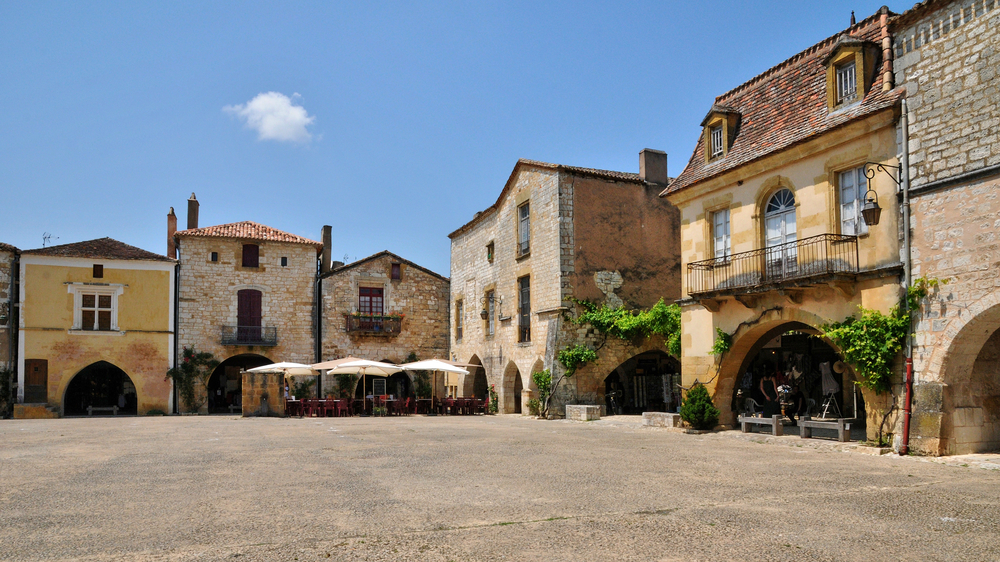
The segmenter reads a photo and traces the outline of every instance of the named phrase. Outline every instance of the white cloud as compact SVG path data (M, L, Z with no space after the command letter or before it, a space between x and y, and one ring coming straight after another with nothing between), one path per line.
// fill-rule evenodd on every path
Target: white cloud
M294 104L294 99L302 97L295 92L291 98L279 92L268 92L259 94L245 104L224 106L223 111L239 117L248 128L256 130L258 134L258 140L269 140L305 143L312 139L312 134L305 128L315 121L315 116L309 116L304 107Z

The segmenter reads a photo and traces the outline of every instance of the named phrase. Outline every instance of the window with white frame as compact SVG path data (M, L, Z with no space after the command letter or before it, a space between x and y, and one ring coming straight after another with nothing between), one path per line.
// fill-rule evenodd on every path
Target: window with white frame
M863 207L864 196L867 191L867 180L864 166L839 173L839 194L840 206L841 234L848 235L861 235L868 233L868 228L862 217L861 211Z
M724 150L723 133L723 129L721 125L711 128L711 158L715 158L723 155Z
M731 254L730 237L730 215L729 208L712 212L712 230L714 258L723 258L727 257Z
M839 104L851 102L855 99L857 94L856 85L856 63L852 61L836 67L836 103Z
M118 320L118 296L122 294L124 286L120 285L99 285L75 283L68 286L68 292L73 295L74 303L74 319L72 330L106 332L112 332L119 331Z

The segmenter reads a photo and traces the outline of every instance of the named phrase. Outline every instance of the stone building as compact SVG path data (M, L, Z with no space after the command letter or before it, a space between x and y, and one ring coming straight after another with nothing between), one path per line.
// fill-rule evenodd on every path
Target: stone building
M668 303L679 296L680 283L677 209L656 197L667 183L666 153L646 149L640 155L640 174L573 167L519 159L495 203L451 234L451 359L479 366L457 383L457 394L485 396L489 385L497 389L502 413L522 412L535 389L531 373L549 368L557 379L565 370L556 359L558 352L577 343L597 348L599 336L568 321L565 316L575 308L570 298L647 309L663 297ZM561 416L563 403L604 404L606 389L624 390L628 404L639 410L666 408L671 385L663 383L677 366L666 354L663 341L650 340L637 347L610 340L600 350L598 361L588 364L560 385L553 411Z
M18 385L14 417L50 417L99 413L143 414L155 409L166 413L172 408L171 384L163 377L173 363L174 341L173 310L175 260L107 238L23 251L20 258L19 278Z
M1000 4L996 1L929 1L920 3L893 21L896 83L906 88L909 124L908 133L911 210L912 274L949 281L926 299L915 327L913 409L909 437L909 449L926 454L957 454L1000 449L1000 135Z
M736 413L759 407L761 378L776 372L798 385L817 408L829 407L841 417L854 417L877 416L892 402L889 396L855 392L855 376L829 341L814 337L822 324L843 320L857 313L860 305L886 313L901 299L896 184L884 174L868 176L873 164L897 165L895 131L903 90L892 86L889 22L893 15L885 9L814 45L715 99L701 125L703 129L687 167L662 194L680 210L683 279L682 320L682 370L685 387L700 381L712 392L723 423L734 423ZM885 209L877 226L867 226L860 212L870 188ZM712 352L720 331L731 338L731 347L719 357Z
M186 347L212 353L221 363L209 381L203 411L228 412L238 407L241 394L240 370L279 361L313 364L315 356L315 287L322 244L318 242L249 221L199 228L197 223L198 203L193 194L188 204L188 229L174 232L177 217L168 214L168 243L173 242L167 253L177 250L179 262L178 287L178 354Z
M352 357L397 363L405 362L411 353L422 359L447 359L449 348L449 280L444 277L390 252L384 251L347 265L337 264L332 270L321 274L319 287L322 304L320 334L322 360ZM411 387L405 373L392 376L388 382L388 393L404 396L409 395ZM325 381L325 386L329 389L333 379Z
M16 247L0 242L0 418L8 415L16 394L16 379L17 321L17 299L16 280L18 276L19 258L20 252Z

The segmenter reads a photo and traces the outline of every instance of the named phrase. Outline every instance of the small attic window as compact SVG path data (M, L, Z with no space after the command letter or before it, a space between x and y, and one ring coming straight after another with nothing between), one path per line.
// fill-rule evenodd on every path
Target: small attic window
M711 158L715 158L723 155L724 151L724 143L723 128L721 124L712 128L711 129Z
M836 66L836 93L837 105L852 102L857 98L856 73L856 64L854 60L850 60L852 61Z

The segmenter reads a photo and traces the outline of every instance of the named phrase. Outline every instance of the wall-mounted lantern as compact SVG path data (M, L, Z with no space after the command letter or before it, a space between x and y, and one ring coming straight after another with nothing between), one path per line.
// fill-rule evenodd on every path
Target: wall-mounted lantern
M490 292L488 295L483 297L480 301L483 306L483 308L480 313L480 317L484 320L488 320L491 304L495 304L497 312L501 316L500 310L503 304L502 297L496 296L494 292Z
M872 186L873 181L877 171L885 172L899 187L900 181L897 176L901 169L899 166L893 166L880 163L870 162L866 162L865 173L868 189L864 196L865 201L861 212L865 223L869 226L874 226L878 224L880 219L880 215L882 210L878 203L878 198L877 194Z

